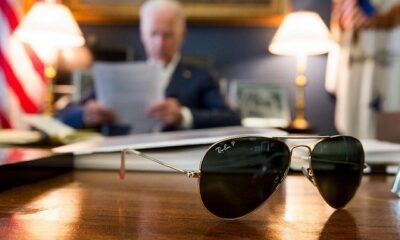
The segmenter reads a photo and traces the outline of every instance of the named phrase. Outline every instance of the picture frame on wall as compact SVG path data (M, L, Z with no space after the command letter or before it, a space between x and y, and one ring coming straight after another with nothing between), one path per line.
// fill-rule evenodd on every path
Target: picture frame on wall
M284 15L290 11L290 0L245 0L241 1L235 0L181 0L189 23L212 24L240 24L263 25L270 25L277 26L282 20ZM81 23L100 24L137 24L140 5L142 4L143 0L63 0L62 3L69 7L77 21ZM25 0L25 11L36 1L34 0Z
M288 95L286 87L263 82L248 81L242 80L232 80L229 85L228 95L232 105L241 115L242 123L243 126L252 127L277 127L284 128L288 127L291 121Z

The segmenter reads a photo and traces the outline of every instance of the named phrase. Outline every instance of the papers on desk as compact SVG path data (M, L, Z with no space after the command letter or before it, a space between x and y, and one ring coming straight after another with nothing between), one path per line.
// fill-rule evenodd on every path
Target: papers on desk
M31 127L36 130L0 129L0 145L35 145L39 144L45 145L50 143L55 144L69 144L75 142L102 137L99 133L90 131L76 130L68 126L56 119L45 115L39 114L27 114L23 116L23 120Z
M139 63L96 63L92 69L95 83L96 96L99 102L113 110L117 118L117 124L129 127L131 133L141 133L152 132L154 128L159 128L159 123L154 119L147 116L146 111L147 107L153 102L162 99L164 95L163 85L161 83L161 67L157 65L143 62Z
M254 136L258 135L263 136L283 136L288 134L284 131L270 128L250 128L237 126L239 127L226 127L179 131L142 134L137 134L115 137L108 137L100 139L96 139L54 148L53 151L61 153L68 152L72 152L76 155L88 154L95 153L114 152L127 148L133 148L138 150L147 149L153 149L171 147L184 147L208 144L211 144L217 141L230 136L245 135L250 135Z
M194 170L198 169L200 162L208 147L213 143L229 136L242 135L254 135L271 137L274 136L284 136L288 134L281 130L265 128L226 127L222 128L215 128L203 130L193 130L161 133L149 134L138 134L120 137L111 137L81 142L60 147L53 149L53 151L61 153L66 152L73 152L75 155L75 168L98 169L118 169L120 162L120 151L125 148L133 148L141 151L149 155L187 170ZM372 166L389 166L388 172L395 172L400 163L400 144L391 143L368 139L361 141L364 147L366 163ZM170 171L170 169L157 164L151 161L130 154L128 158L127 165L127 170L143 170ZM310 163L301 156L308 156L308 150L304 148L298 148L293 152L291 164L291 169L300 171L303 166L307 168ZM287 142L290 147L297 145L308 145L312 148L317 140L287 140Z
M169 164L171 164L184 170L198 170L202 159L210 144L206 145L201 145L182 147L173 147L139 150L143 153L154 158L161 160ZM118 170L120 166L120 152L106 152L104 153L98 153L81 155L75 156L74 167L78 169L91 169L114 170ZM127 159L125 166L127 170L154 171L173 171L171 169L133 154L129 154L126 159Z
M395 174L398 170L400 166L400 144L382 141L374 139L361 139L365 154L365 162L370 166L366 170L366 172L385 172L391 174Z
M75 168L99 169L118 169L120 162L120 150L127 148L133 148L144 152L144 153L180 167L187 170L193 170L198 169L200 162L208 147L212 144L227 137L241 135L264 136L268 137L277 136L284 136L288 133L277 129L263 128L229 127L224 127L220 128L212 128L201 130L192 130L146 134L137 134L119 137L111 137L78 143L52 149L57 153L72 152L75 154ZM146 159L136 157L132 154L130 154L126 166L128 170L153 170L157 171L162 170L168 171L171 170Z
M368 164L391 165L400 165L400 144L382 141L374 139L363 139L361 141L364 148L366 161Z

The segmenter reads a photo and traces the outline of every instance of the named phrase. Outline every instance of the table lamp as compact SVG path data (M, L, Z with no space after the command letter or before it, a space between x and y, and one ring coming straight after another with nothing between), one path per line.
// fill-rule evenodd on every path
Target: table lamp
M305 131L309 130L310 126L309 122L305 119L305 96L304 89L307 83L306 72L307 56L321 54L328 52L332 45L330 33L328 29L318 14L306 11L300 11L291 13L285 17L273 38L269 46L269 51L274 54L290 56L296 56L297 60L297 75L295 81L296 86L295 117L290 126L290 128L294 130Z
M48 80L48 85L45 98L44 107L44 114L51 116L53 113L53 82L56 75L56 65L59 51L70 48L78 47L84 45L85 41L82 33L78 25L74 19L69 9L63 5L58 3L55 1L47 1L45 2L36 2L20 23L15 32L15 36L32 47L46 66L45 71L45 75Z

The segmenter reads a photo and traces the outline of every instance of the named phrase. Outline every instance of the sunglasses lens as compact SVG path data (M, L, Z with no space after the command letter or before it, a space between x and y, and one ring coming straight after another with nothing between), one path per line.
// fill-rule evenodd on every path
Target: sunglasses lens
M200 192L202 200L205 206L210 212L219 217L224 218L231 219L240 217L252 211L261 205L277 188L284 178L290 163L290 153L288 147L283 142L273 139L261 137L241 137L227 140L214 144L208 151L203 159L201 167L200 188Z
M316 184L319 191L326 202L331 206L336 209L344 207L353 197L361 181L364 164L364 153L362 145L359 140L348 136L338 136L320 141L314 148L311 155L311 166Z

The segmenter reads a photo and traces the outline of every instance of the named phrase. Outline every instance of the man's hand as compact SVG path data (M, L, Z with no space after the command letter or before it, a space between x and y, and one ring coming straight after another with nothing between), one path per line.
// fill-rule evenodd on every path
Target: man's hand
M181 125L183 117L181 113L181 106L177 99L173 98L167 98L163 100L156 102L149 107L148 112L150 116L155 118L167 125L177 126Z
M90 100L84 105L83 118L84 123L86 127L97 127L102 124L105 123L109 123L114 121L115 120L115 116L113 112L99 103L95 100Z

